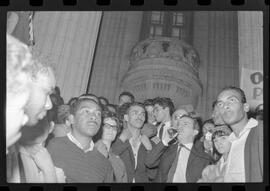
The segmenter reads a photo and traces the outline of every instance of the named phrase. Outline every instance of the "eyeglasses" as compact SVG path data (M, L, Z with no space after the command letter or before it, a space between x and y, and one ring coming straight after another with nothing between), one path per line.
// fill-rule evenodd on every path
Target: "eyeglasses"
M104 128L111 129L112 129L116 131L117 131L117 125L113 125L106 123L104 123Z

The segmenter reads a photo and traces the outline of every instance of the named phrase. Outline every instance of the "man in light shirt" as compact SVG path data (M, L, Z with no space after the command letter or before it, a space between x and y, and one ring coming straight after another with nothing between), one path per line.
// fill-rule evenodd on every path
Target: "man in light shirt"
M170 144L172 137L165 135L164 140L160 142L155 146L149 154L146 160L146 164L148 168L154 168L158 167L158 172L156 177L155 182L196 182L201 176L202 170L211 162L211 158L208 154L203 151L203 146L200 141L194 142L195 138L199 132L199 128L197 120L189 115L184 115L179 118L173 122L173 127L178 131L177 138L177 142L173 144ZM178 111L175 112L178 113Z
M224 88L218 96L216 104L225 123L232 128L233 132L229 137L232 143L230 152L228 158L227 169L225 173L224 180L226 182L263 182L263 123L256 120L252 118L248 119L247 113L249 110L249 106L246 100L245 94L240 88L234 87L228 87Z

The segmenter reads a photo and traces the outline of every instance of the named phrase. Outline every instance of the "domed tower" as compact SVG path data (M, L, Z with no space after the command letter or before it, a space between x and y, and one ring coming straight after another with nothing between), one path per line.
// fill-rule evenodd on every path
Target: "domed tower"
M130 66L128 71L122 80L122 87L124 91L132 92L138 101L142 101L149 98L159 97L170 97L173 101L176 107L190 104L195 108L197 107L199 99L202 93L202 86L199 77L199 64L200 64L198 55L192 46L182 41L173 38L160 37L156 38L151 38L140 42L136 45L132 49L129 61Z

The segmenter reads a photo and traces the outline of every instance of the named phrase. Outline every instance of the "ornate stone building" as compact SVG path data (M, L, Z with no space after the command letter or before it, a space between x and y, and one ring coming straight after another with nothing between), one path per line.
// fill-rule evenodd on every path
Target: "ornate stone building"
M237 86L242 82L250 79L241 74L242 68L263 72L263 17L262 12L248 11L233 12L219 11L169 12L155 11L144 12L140 11L126 11L118 12L112 12L35 12L33 19L33 27L35 43L33 48L51 59L56 74L57 84L61 90L61 94L66 102L72 97L88 92L108 98L109 102L117 104L119 94L125 90L132 92L139 101L148 98L159 96L164 96L172 98L176 106L180 106L190 104L201 114L204 119L209 118L211 113L211 106L221 88L228 85ZM7 28L15 30L11 33L24 42L28 44L28 32L29 12L18 12L17 26L8 16L7 23ZM253 85L255 90L262 92L262 83ZM251 95L252 89L248 86L242 88ZM260 100L262 103L262 96L257 96Z
M139 101L148 98L159 96L166 96L172 98L177 106L191 104L205 118L210 117L212 103L220 89L229 85L239 86L238 42L238 31L237 12L160 12L156 11L148 12L141 12L104 12L103 15L92 71L90 82L88 88L88 92L103 96L108 98L110 102L117 103L119 94L125 90L132 92Z

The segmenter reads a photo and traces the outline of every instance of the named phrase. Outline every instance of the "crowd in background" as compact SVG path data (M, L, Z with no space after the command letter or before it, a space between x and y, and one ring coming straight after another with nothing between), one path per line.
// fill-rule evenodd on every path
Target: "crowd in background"
M32 55L28 47L11 36L7 35L7 90L6 115L7 181L12 182L67 183L76 182L80 183L101 182L131 182L135 183L143 182L263 182L263 110L262 105L258 106L255 113L250 114L249 107L244 93L239 87L226 87L222 89L212 104L212 119L202 119L196 111L188 111L184 108L175 108L173 101L167 97L158 97L138 102L130 92L122 92L119 96L118 105L112 104L105 98L90 93L71 98L66 104L61 96L59 87L55 87L56 83L55 77L51 67L43 63L36 57Z

